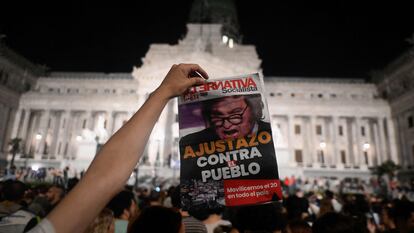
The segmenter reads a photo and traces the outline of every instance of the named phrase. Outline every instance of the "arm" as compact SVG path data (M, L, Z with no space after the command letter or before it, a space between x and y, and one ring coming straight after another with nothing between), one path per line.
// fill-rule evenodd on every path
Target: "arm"
M122 189L141 156L153 127L167 102L171 98L181 94L190 87L204 82L203 78L189 78L189 74L194 71L200 71L205 77L209 77L198 65L184 64L179 64L172 67L159 87L154 91L143 105L126 124L111 137L95 158L84 176L78 184L47 217L53 225L57 233L70 232L83 232L88 225L98 214L113 196Z

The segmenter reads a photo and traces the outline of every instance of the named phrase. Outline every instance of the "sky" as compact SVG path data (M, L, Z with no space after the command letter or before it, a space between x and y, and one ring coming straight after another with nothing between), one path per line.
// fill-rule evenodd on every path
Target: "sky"
M412 46L407 40L414 34L414 27L411 8L402 1L344 1L340 0L319 2L315 1L293 1L237 0L236 4L243 44L255 45L262 64L264 76L328 77L333 78L362 78L369 79L369 73L374 70L379 70ZM74 0L49 2L39 1L16 1L0 14L0 34L6 34L4 41L7 45L35 63L46 65L53 71L116 72L130 72L133 66L139 66L151 43L162 43L175 44L186 34L186 24L192 0L168 1L145 0L130 2L113 1L109 3Z

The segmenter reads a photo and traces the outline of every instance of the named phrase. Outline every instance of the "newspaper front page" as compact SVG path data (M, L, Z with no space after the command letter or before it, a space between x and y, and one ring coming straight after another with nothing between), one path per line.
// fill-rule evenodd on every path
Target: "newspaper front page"
M282 195L278 172L274 145L268 111L264 96L263 82L257 73L235 77L211 80L200 86L193 87L180 97L178 110L180 133L180 139L179 143L181 167L180 176L182 203L183 209L196 208L214 208L222 206L231 206L248 205L280 200L282 199Z

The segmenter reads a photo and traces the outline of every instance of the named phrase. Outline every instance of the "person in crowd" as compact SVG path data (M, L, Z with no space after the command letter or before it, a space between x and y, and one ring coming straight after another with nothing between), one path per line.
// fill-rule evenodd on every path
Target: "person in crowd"
M129 226L134 220L135 220L138 215L138 207L135 200L134 196L132 192L127 190L123 190L114 197L112 199L107 205L106 207L111 210L113 211L114 217L115 219L119 220L123 220L127 221Z
M321 217L316 220L312 227L312 232L315 233L368 233L368 230L365 224L361 224L361 221L358 221L350 216L345 215L333 212L325 214Z
M222 219L222 214L224 210L224 207L220 206L222 207L212 208L208 209L208 215L204 220L203 218L203 223L205 224L208 233L214 233L216 229L216 228L220 227L221 228L225 227L231 230L232 224L230 221Z
M312 229L310 225L305 221L301 220L296 220L288 223L286 227L286 233L312 233Z
M46 197L50 204L52 209L64 198L65 194L65 192L64 187L63 187L59 185L52 185L48 190L46 194Z
M79 181L80 180L76 177L73 177L68 179L67 188L66 192L69 193L75 186Z
M325 198L320 201L320 208L318 213L317 216L320 217L327 213L334 212L334 208L331 200L329 199Z
M181 204L181 194L180 187L179 185L173 189L171 192L171 203L173 207L179 211L182 217L182 221L184 225L185 231L185 232L198 233L207 233L207 229L204 223L190 215L188 211L183 210Z
M87 228L85 232L83 233L113 233L115 232L114 225L114 216L113 212L109 209L105 207Z
M268 204L249 206L244 206L240 207L236 210L235 219L232 220L233 226L239 233L281 233L286 227L287 222L285 217L282 213L278 202Z
M172 187L169 187L167 191L167 195L163 201L162 204L163 206L171 208L172 207L173 207L172 203L171 202L171 196L173 192L176 188L175 186L170 186Z
M131 228L131 232L142 233L184 233L184 227L182 223L182 219L180 213L176 211L171 208L160 206L151 206L144 209L137 219L133 224Z
M414 232L414 203L407 200L395 200L394 203L394 209L392 213L395 225L398 232L403 233L410 233Z
M332 203L333 208L335 212L340 212L342 209L342 205L337 199L335 196L335 195L332 191L328 190L326 190L325 193L325 198L331 201Z
M48 185L44 184L39 184L33 188L33 192L37 195L36 196L33 201L29 204L28 209L30 211L35 214L41 218L43 218L50 212L52 208L51 204L48 200L48 199L46 195L49 189Z
M288 215L288 219L291 220L300 220L304 219L308 217L309 213L308 214L309 203L307 199L303 197L304 195L302 190L298 189L297 188L295 195L292 195L287 198L284 202Z
M384 203L380 213L381 219L381 230L384 232L388 233L392 233L397 232L396 226L393 217L394 219L395 214L394 213L394 209L389 206L388 207L388 203Z
M45 219L30 232L66 233L73 232L83 232L104 207L123 187L141 157L150 134L162 111L171 98L182 94L191 87L195 85L199 85L205 82L203 78L189 76L195 71L200 72L204 77L208 78L207 73L199 66L195 64L182 64L178 65L173 65L161 84L149 97L142 106L127 123L122 126L108 141L101 149L80 181L72 190ZM148 218L156 222L155 227L163 225L159 223L160 218L155 218L152 216ZM147 216L148 212L142 212L141 219ZM181 225L181 215L177 213L178 218ZM164 208L162 207L150 207L153 208Z
M208 233L213 233L218 227L226 229L231 229L233 224L229 221L223 219L222 216L223 213L225 208L224 206L214 202L215 201L210 201L210 202L203 204L190 206L188 212L193 216L199 220L203 221L202 222L206 227Z
M4 199L0 204L0 233L6 233L10 232L17 233L23 233L27 225L32 219L36 219L36 216L32 213L26 210L26 204L22 201L27 188L24 183L16 180L6 180L3 184L2 195Z

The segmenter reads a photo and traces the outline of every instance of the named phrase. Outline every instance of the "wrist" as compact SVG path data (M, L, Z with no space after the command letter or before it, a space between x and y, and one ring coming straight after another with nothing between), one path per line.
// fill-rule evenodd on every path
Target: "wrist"
M153 97L159 100L164 102L168 102L172 97L170 95L169 96L167 91L161 89L161 87L158 87L157 89L153 91L150 95L150 97Z

